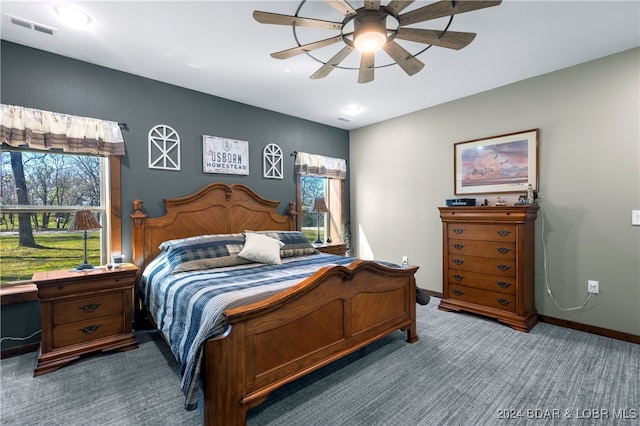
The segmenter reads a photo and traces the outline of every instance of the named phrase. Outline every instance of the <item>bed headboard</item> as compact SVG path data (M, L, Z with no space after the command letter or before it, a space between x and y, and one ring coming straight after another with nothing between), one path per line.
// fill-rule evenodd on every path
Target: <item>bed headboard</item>
M159 252L158 245L167 240L209 234L238 233L247 230L295 230L296 222L295 203L289 203L289 211L287 215L279 215L276 210L280 202L265 199L243 184L211 183L193 194L184 197L164 200L166 215L151 219L142 211L143 200L133 200L134 212L130 215L132 224L132 262L142 270Z

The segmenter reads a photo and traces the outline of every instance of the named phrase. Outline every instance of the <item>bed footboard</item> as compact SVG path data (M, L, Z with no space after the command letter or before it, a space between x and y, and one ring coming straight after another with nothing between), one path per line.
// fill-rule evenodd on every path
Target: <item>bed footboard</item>
M406 331L408 343L417 341L415 306L415 273L418 267L389 268L374 262L356 260L347 267L339 266L325 267L295 287L260 302L226 311L231 328L226 335L209 340L205 346L204 362L205 425L245 425L247 411L263 402L272 391L340 358L397 330Z

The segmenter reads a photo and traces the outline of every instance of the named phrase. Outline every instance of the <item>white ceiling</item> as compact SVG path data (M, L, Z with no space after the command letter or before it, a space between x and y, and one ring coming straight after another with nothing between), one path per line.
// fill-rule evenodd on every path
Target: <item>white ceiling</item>
M422 71L410 78L396 65L375 70L375 81L365 84L357 84L357 71L337 69L320 81L307 78L322 65L304 54L287 60L271 59L270 53L297 46L290 26L258 24L251 15L256 10L294 15L300 1L65 1L84 10L93 20L86 30L67 27L53 10L58 1L4 1L0 3L2 14L1 39L95 64L344 129L350 130L518 81L640 46L640 1L531 1L505 0L501 5L454 16L450 30L478 33L476 39L464 49L457 51L434 46L417 57L426 64ZM302 7L300 16L338 21L344 17L322 1L307 1ZM56 35L51 36L9 23L6 14L57 29ZM298 35L302 44L338 35L334 31L299 28ZM342 47L335 45L313 52L318 59L326 61ZM413 26L441 30L446 23L441 19ZM354 51L341 65L357 67L360 55ZM360 105L361 114L349 117L343 109L350 104ZM376 57L376 65L391 62L381 51ZM417 1L404 12L429 4L433 1ZM417 53L416 44L401 42L412 53ZM348 0L355 9L363 6L362 0Z

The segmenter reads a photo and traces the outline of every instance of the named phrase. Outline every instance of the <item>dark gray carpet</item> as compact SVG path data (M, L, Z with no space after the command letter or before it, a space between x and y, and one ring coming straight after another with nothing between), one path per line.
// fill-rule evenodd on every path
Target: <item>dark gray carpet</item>
M433 299L428 306L417 306L419 342L412 344L404 342L405 334L398 332L354 354L277 391L264 404L250 412L248 425L518 425L522 424L593 425L640 425L640 396L638 375L640 371L640 346L547 324L539 324L527 335L493 321L472 315L437 311L438 299ZM0 416L3 425L196 425L202 424L202 411L184 411L176 364L166 346L155 332L138 332L139 350L101 355L84 358L55 372L34 378L35 353L2 360L0 364L1 395Z

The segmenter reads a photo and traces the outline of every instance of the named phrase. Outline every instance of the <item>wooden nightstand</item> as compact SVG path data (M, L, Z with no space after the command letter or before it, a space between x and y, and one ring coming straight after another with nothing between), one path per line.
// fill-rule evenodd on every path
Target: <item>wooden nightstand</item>
M138 268L131 264L123 264L120 268L85 271L78 272L67 270L34 273L32 281L38 288L38 296L41 302L42 332L40 349L34 376L51 372L77 359L82 355L96 351L130 350L138 347L132 328L133 288Z
M314 244L314 247L319 251L325 253L337 255L342 256L346 255L346 243L327 243L325 244Z

